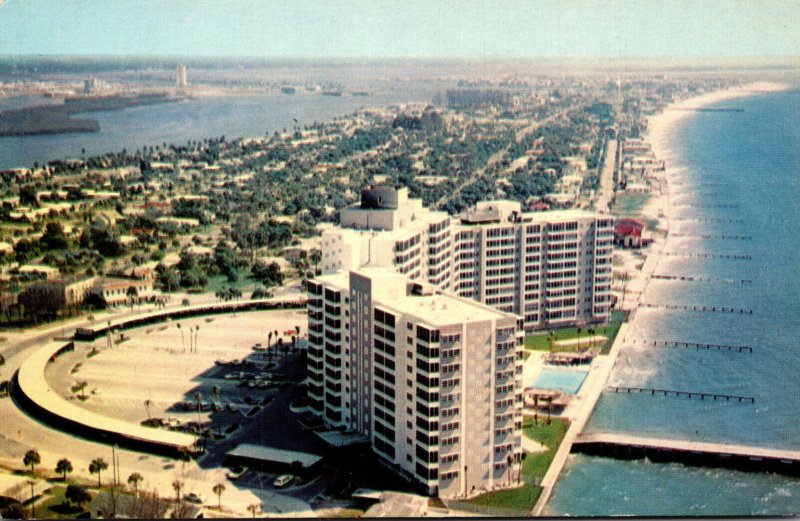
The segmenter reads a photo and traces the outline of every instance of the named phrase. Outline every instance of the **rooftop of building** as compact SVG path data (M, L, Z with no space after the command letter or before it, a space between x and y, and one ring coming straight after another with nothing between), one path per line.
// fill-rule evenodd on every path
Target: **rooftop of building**
M440 326L467 321L489 320L515 317L515 315L503 312L481 303L446 293L429 290L426 283L415 282L389 268L376 267L359 269L353 273L370 279L373 293L373 303L385 309L415 316L433 326ZM333 274L317 277L314 281L337 288L343 291L350 291L350 272L340 270Z

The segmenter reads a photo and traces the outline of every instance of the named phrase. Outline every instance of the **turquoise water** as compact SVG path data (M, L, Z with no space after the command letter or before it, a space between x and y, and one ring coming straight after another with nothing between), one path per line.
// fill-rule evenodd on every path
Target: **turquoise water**
M744 236L749 239L670 237L664 251L753 255L752 261L664 256L654 272L669 275L752 280L750 284L733 284L652 280L642 298L643 302L753 309L753 314L698 313L659 309L640 309L631 324L609 384L699 391L755 397L755 404L700 401L674 397L604 393L586 430L594 432L619 432L795 449L800 449L800 319L797 312L800 301L800 91L761 94L721 104L744 108L744 112L697 112L680 123L670 145L675 156L666 158L669 166L679 169L671 175L673 202L679 206L681 218L718 219L712 222L682 221L672 223L671 233ZM800 513L800 478L758 474L577 456L553 492L551 514L726 515ZM641 339L653 339L753 346L753 353L643 347Z
M588 373L584 371L573 371L544 369L531 385L535 388L553 390L560 390L568 394L577 394L585 379Z

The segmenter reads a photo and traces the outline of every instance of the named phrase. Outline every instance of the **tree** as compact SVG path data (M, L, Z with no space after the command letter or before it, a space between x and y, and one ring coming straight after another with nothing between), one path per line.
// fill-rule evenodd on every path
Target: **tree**
M20 201L20 205L27 206L36 207L40 206L39 205L38 197L35 185L27 185L20 188L19 197Z
M224 492L226 487L222 483L218 483L212 488L213 492L218 496L218 509L222 510L221 509L221 496L223 492Z
M185 351L185 340L182 328L180 323L177 323L176 325L177 329L179 329L181 333L182 345L182 349L184 353Z
M46 226L43 234L40 240L40 244L47 250L64 249L68 247L68 241L61 224L57 222L49 222Z
M202 396L200 392L197 392L194 394L194 398L197 404L198 416L198 428L201 423L201 418L202 400Z
M65 498L76 505L80 506L84 503L91 501L91 496L87 490L83 486L77 485L68 485L65 494Z
M150 399L146 399L145 401L144 399L144 405L146 409L148 418L149 421L150 417L150 409L151 401Z
M179 480L176 480L172 482L172 486L176 494L176 502L180 503L181 501L181 491L183 486L183 482Z
M66 482L66 474L73 472L73 467L70 461L67 458L63 458L58 461L55 469L56 473L62 474L62 480Z
M89 470L91 474L98 474L98 488L102 487L101 486L101 471L108 469L108 464L101 458L97 458L91 461L89 466Z
M31 473L34 474L35 472L35 466L39 464L41 460L39 453L34 449L26 452L23 459L24 466L29 466L31 469Z
M257 504L249 504L247 508L251 513L253 518L255 518L256 514L256 512L259 508L259 505Z
M133 304L135 300L138 296L138 291L135 286L129 286L126 291L126 295L130 301L131 309L133 308Z
M507 476L508 486L512 485L511 484L511 471L513 460L512 455L509 454L507 457L507 462L506 460L507 466Z
M138 497L138 488L139 484L144 480L143 476L137 472L133 472L128 478L126 482L134 487L134 495Z
M212 386L212 391L218 403L220 402L221 390L221 388L217 385Z

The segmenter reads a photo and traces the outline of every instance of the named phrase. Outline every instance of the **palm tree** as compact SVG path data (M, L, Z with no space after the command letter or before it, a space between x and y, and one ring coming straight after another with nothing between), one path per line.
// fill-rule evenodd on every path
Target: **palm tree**
M182 346L183 352L185 352L185 341L183 331L180 323L177 323L176 326L180 331L181 332Z
M30 466L32 475L35 473L35 466L39 464L41 460L39 453L34 449L33 449L26 452L23 459L24 466Z
M551 412L552 400L552 396L548 396L550 397L547 397L547 419L546 421L547 425L551 425Z
M512 485L511 484L511 469L513 461L512 456L510 453L507 457L507 474L508 486Z
M581 343L581 336L582 330L579 326L576 330L577 331L578 339L578 350L580 350Z
M98 474L98 488L102 487L101 486L101 471L108 469L108 464L101 458L96 458L90 463L89 468L89 472L92 474Z
M212 391L218 403L220 402L221 392L221 388L217 385L212 386Z
M134 495L138 497L138 489L139 483L143 481L143 476L137 472L133 472L128 478L126 482L134 487Z
M32 480L28 480L26 483L30 486L31 490L31 518L34 519L36 518L35 511L35 506L34 497L35 499L34 491L34 487L36 483L36 482Z
M194 394L194 398L197 403L198 417L198 428L201 422L201 403L202 397L199 391Z
M256 512L259 508L259 505L257 504L249 504L247 508L251 513L253 518L255 518L256 514Z
M151 401L150 399L146 399L145 401L144 399L144 405L146 409L148 420L151 418L150 413L150 409Z
M268 349L271 345L271 341L273 334L273 333L271 330L268 334Z
M56 473L62 474L62 481L66 481L66 474L73 472L73 467L70 461L65 458L63 458L58 461L55 469Z
M218 509L221 510L221 496L223 492L224 492L226 487L222 483L218 483L212 488L213 492L218 496Z
M199 325L196 325L195 328L194 347L194 351L196 354L197 350L197 337L199 330Z
M181 490L183 486L183 482L179 480L176 480L172 482L172 486L175 491L176 495L176 502L180 503L181 501Z

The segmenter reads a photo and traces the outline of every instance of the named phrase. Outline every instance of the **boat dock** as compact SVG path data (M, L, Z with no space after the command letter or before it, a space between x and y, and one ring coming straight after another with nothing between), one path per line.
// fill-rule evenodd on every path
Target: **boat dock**
M594 433L578 435L572 445L573 452L627 459L638 459L645 458L655 462L679 462L687 465L721 467L750 471L767 471L791 475L800 475L800 451L698 441L655 438L623 434Z

